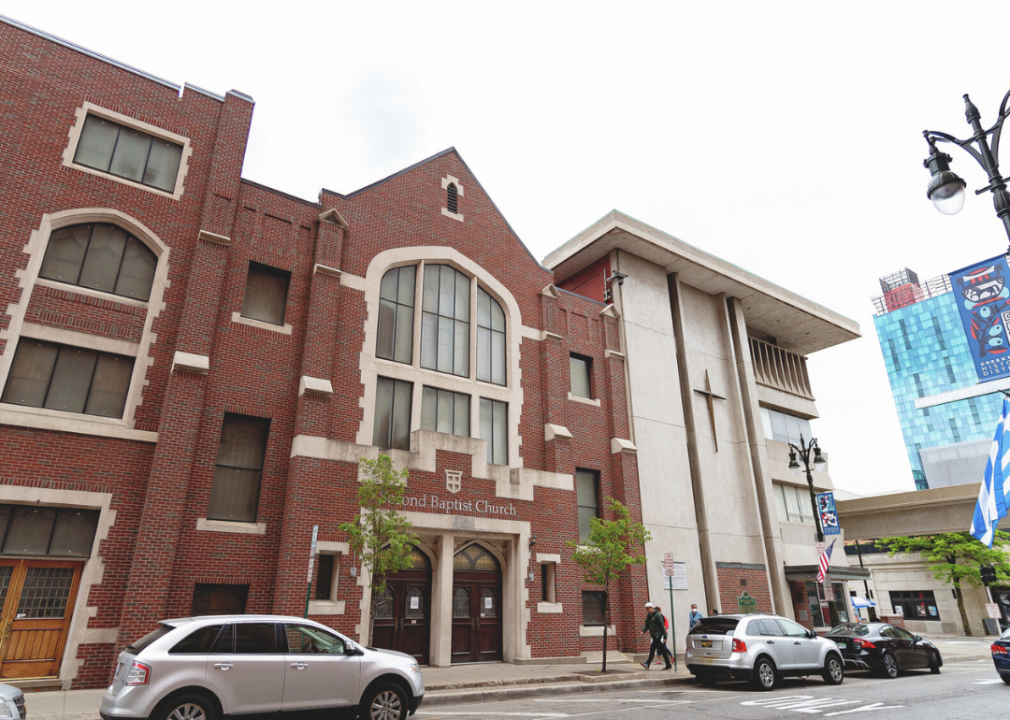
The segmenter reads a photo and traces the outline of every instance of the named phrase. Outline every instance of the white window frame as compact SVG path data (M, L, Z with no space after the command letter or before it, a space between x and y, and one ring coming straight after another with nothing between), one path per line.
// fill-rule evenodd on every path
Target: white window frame
M380 376L414 383L411 411L411 432L421 429L422 390L424 386L470 395L470 438L480 438L480 397L508 403L508 467L521 467L519 424L522 408L523 395L519 362L519 345L522 339L522 320L518 305L510 292L481 266L452 248L420 246L399 248L382 252L373 258L360 289L364 291L368 315L365 326L365 337L358 363L365 392L362 403L364 411L356 438L357 444L371 446L373 437L377 381ZM420 367L420 333L424 267L430 264L451 266L471 278L470 299L470 377L462 377ZM391 268L407 265L416 266L414 317L414 337L411 364L376 357L380 281ZM476 380L476 306L478 285L502 307L506 321L505 363L506 371L506 386ZM354 280L343 279L344 284L359 284Z
M24 249L28 257L27 266L16 273L21 294L17 302L8 306L9 326L0 332L0 339L6 341L0 357L0 389L6 385L18 340L22 336L130 356L136 359L122 419L108 418L0 403L0 424L148 442L157 442L157 432L136 430L135 413L142 400L148 372L154 361L150 354L150 347L154 340L153 323L164 309L164 294L168 284L170 249L144 224L123 212L107 208L82 208L44 214L37 229L33 230ZM115 224L129 232L154 252L157 262L149 300L145 302L38 277L52 231L71 225L96 222ZM90 334L82 331L32 323L27 320L27 311L36 286L56 289L68 293L146 309L140 342Z
M63 155L63 165L72 169L112 180L119 183L174 200L179 200L182 196L192 150L189 138L126 115L113 111L90 102L84 102L75 112L76 121L69 131L69 140ZM173 192L169 192L74 162L75 157L85 121L89 114L162 140L182 146L179 168Z
M349 544L345 542L323 541L317 541L317 556L326 555L334 556L333 566L333 576L331 582L331 591L329 599L319 599L311 598L309 601L308 616L342 615L345 613L346 601L338 600L340 571L344 558L348 556L350 552Z

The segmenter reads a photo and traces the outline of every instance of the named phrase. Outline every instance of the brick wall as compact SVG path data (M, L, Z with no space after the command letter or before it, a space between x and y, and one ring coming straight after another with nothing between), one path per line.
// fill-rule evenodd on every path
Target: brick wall
M733 563L716 562L717 575L722 606L719 611L723 613L738 613L738 600L745 592L757 602L756 611L761 612L772 612L772 607L767 572L764 566Z

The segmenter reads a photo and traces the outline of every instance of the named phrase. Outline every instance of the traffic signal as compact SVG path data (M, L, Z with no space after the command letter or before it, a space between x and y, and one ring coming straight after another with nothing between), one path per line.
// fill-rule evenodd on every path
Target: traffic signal
M988 585L996 582L996 575L995 568L991 566L980 566L981 580L983 584Z

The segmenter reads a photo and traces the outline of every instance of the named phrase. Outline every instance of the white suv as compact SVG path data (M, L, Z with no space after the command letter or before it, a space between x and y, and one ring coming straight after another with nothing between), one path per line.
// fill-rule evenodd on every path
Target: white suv
M126 648L119 656L113 682L103 696L99 715L105 720L147 719L156 720L219 720L225 715L252 714L357 707L361 717L370 720L401 720L413 714L423 699L424 689L421 673L414 657L400 653L361 647L349 639L313 621L295 617L240 615L236 616L210 616L162 621L156 630Z
M711 685L721 679L749 680L758 690L772 690L782 676L805 676L820 674L827 684L842 684L844 677L844 662L834 642L818 637L815 633L788 619L771 614L757 613L744 615L717 615L701 619L689 632L687 638L686 663L689 670L702 684Z

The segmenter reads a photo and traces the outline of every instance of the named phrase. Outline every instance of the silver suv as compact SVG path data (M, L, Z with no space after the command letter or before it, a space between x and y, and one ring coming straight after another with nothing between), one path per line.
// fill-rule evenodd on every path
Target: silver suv
M791 620L771 614L756 613L744 615L718 615L704 618L691 628L687 636L686 663L690 672L704 685L712 685L721 679L749 680L758 690L772 690L782 676L805 676L820 674L827 684L842 684L844 677L844 663L836 645Z
M126 648L119 656L112 684L104 694L99 714L105 720L148 718L155 720L218 720L227 715L358 707L361 717L370 720L401 720L414 713L424 697L423 680L415 658L398 652L364 648L321 624L303 618L262 615L196 617L162 621L156 630Z

